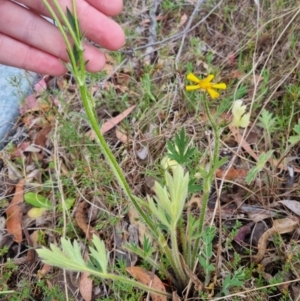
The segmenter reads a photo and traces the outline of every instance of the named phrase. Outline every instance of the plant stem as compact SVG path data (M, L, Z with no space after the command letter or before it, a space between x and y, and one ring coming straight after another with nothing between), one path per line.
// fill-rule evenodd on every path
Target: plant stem
M181 281L180 280L180 285L184 286L186 285L188 280L183 270L182 265L180 261L180 256L178 246L177 235L176 228L176 224L175 227L172 227L171 232L172 253L174 264L173 268L174 268L176 274Z
M144 213L138 202L140 200L133 195L120 167L108 146L100 130L95 113L93 99L87 88L85 81L85 63L83 55L84 50L82 47L82 36L79 30L78 19L74 18L77 32L74 33L74 30L66 17L57 0L52 0L60 16L68 30L72 38L78 54L79 67L77 64L72 47L61 23L54 11L46 0L42 0L52 16L57 23L66 44L71 64L72 70L79 88L80 95L88 118L92 129L95 133L99 146L114 174L119 184L127 197L131 202L139 214L154 234L157 234L156 227L148 216L148 215ZM75 1L73 0L73 10L75 7Z
M214 143L214 147L213 154L210 158L210 164L209 171L204 179L203 188L203 198L201 211L199 221L199 226L198 231L199 235L202 233L205 220L205 216L206 212L212 185L214 180L215 165L218 161L219 151L219 131L217 126L210 113L208 101L205 96L204 100L204 104L205 112L210 122L213 132L215 140ZM193 257L194 262L195 262L198 251L201 235L195 240L195 247L193 253Z

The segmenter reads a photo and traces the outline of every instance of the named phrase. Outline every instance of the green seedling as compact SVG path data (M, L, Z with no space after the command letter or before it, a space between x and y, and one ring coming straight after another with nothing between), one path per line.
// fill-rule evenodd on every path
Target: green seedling
M226 278L225 278L223 282L221 291L220 295L225 296L229 295L230 294L229 289L237 286L238 287L245 283L245 272L243 267L240 267L238 270L234 271L233 275L228 274Z
M36 218L42 215L44 211L51 210L53 210L53 204L46 198L42 195L37 193L29 192L24 194L24 198L25 202L33 206L35 208L33 208L28 211L28 215L33 218ZM72 198L68 198L66 199L65 200L65 209L67 210L71 209L76 199ZM60 202L57 207L59 213L63 211L63 206Z
M267 153L263 153L259 155L258 161L254 167L252 168L251 168L246 177L246 182L249 186L251 183L256 177L259 172L262 171L265 166L265 165L271 157L274 151L275 150L269 150Z
M273 116L273 114L268 111L264 109L263 110L261 114L261 115L258 120L259 120L258 126L262 127L265 131L264 132L266 144L270 150L271 147L271 134L276 130L277 126L277 118Z
M198 256L198 260L204 271L205 277L205 285L206 287L209 283L211 278L210 276L213 271L215 271L215 267L210 262L211 259L213 255L212 246L213 239L215 238L216 232L216 228L214 227L207 227L203 232L201 236L202 243L201 250L200 254Z
M294 145L300 141L300 119L299 119L297 124L294 126L293 131L296 135L294 135L290 136L288 141L293 145Z

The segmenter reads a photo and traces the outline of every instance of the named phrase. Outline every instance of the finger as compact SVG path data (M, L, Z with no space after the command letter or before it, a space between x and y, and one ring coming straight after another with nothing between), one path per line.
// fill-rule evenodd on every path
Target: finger
M123 1L121 0L87 0L88 3L95 8L100 11L104 14L108 16L115 16L122 12L123 6Z
M99 2L97 8L94 7L89 3L83 0L77 0L76 3L77 14L79 19L82 32L84 32L86 37L96 43L110 50L116 50L120 48L124 45L125 41L125 37L124 33L122 29L117 23L100 11L98 9L99 5L102 9L106 6L107 10L109 6L104 2L100 4L101 0L88 0L93 3ZM44 15L51 17L48 12L48 11L41 0L19 0L24 4L34 10ZM64 11L68 7L71 11L72 5L72 0L59 0L59 2ZM111 0L113 4L121 2L119 0Z
M31 11L20 6L10 1L6 1L6 5L2 5L2 9L0 9L0 30L3 34L39 50L47 53L64 61L68 61L68 57L66 49L65 43L57 27L42 18ZM105 57L103 53L89 44L84 44L85 51L84 52L84 59L89 62L86 67L88 71L93 72L101 70L105 64ZM9 10L10 14L6 14Z
M58 58L34 48L24 44L0 33L0 50L1 48L0 64L16 67L42 74L48 74L56 76L64 74L66 71L66 69Z

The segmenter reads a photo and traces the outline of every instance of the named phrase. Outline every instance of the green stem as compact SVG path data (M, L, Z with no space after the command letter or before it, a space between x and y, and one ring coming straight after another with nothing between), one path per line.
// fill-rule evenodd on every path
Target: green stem
M176 230L176 226L171 229L171 235L172 253L172 257L174 261L174 266L173 266L175 273L179 278L181 281L181 283L180 283L183 287L186 286L187 282L187 278L183 270L180 260L180 256L178 246L177 235Z
M199 224L198 233L201 234L203 230L205 220L205 216L206 212L212 185L214 180L214 174L215 170L214 166L217 161L218 163L219 149L219 133L218 128L215 122L210 113L208 100L205 97L204 104L205 112L210 122L211 126L213 130L215 140L213 154L210 158L210 164L209 171L207 175L204 179L203 192L203 198L201 211L199 220ZM201 236L199 235L195 242L195 245L193 253L193 257L192 257L195 262L197 256Z
M77 48L80 63L78 67L73 53L71 45L60 21L51 7L46 0L43 0L43 2L57 23L65 41L69 53L72 69L77 83L79 87L80 95L88 118L90 122L91 127L95 133L97 138L97 141L106 159L124 192L142 218L149 227L153 233L157 233L156 228L147 214L144 213L138 203L138 198L133 195L120 167L119 166L114 156L110 150L100 130L94 109L92 96L88 92L85 81L85 64L83 56L84 51L81 45L81 41L82 37L78 29L77 35L75 35L73 29L60 6L56 0L53 1L58 12L65 25L68 29L73 40ZM75 28L79 28L78 23L78 19L74 19L77 24Z
M110 279L114 281L120 281L120 282L129 284L135 287L137 287L143 290L155 293L169 297L171 297L172 296L168 293L154 289L139 282L128 278L128 277L116 275L115 274L105 273L106 274L90 269L86 268L85 271L90 273L103 279Z

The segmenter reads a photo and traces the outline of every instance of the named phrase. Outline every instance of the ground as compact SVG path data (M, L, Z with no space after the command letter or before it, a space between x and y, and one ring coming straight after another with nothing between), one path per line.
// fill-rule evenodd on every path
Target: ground
M1 197L0 260L0 291L4 300L117 300L177 300L300 300L299 259L299 160L298 156L300 136L299 41L300 7L298 1L195 1L137 1L125 4L124 11L117 19L127 34L127 44L119 52L106 52L107 64L101 73L87 75L86 85L93 95L98 122L107 143L124 175L125 187L101 150L84 109L76 81L72 74L54 78L46 75L35 87L35 93L24 100L15 137L0 154ZM226 89L216 90L221 94L213 100L205 87L191 92L186 87L194 84L188 75L192 72L200 81L212 74L215 78L210 82L226 84ZM140 285L149 286L168 295L147 294ZM34 250L49 250L52 244L53 253L44 253ZM65 255L54 250L53 246L63 249Z

